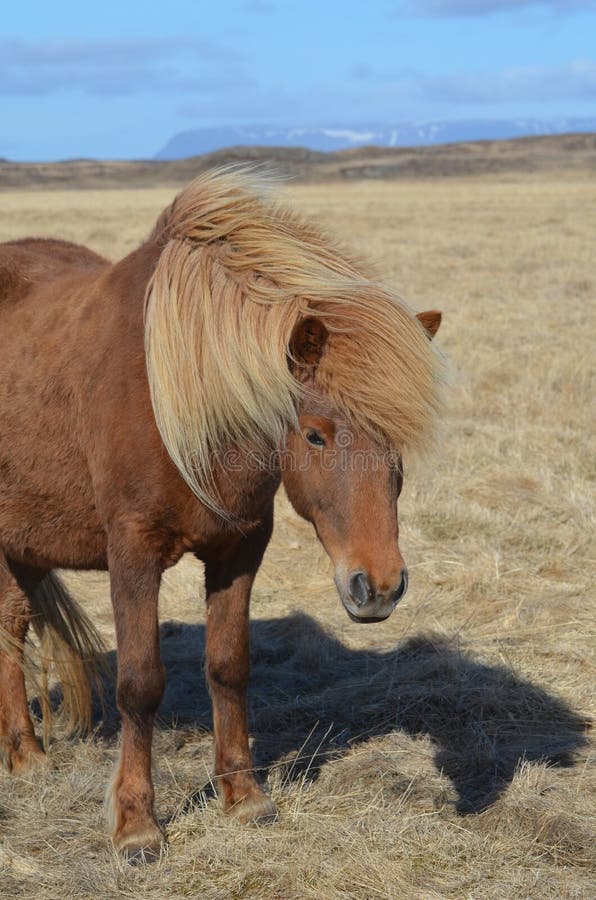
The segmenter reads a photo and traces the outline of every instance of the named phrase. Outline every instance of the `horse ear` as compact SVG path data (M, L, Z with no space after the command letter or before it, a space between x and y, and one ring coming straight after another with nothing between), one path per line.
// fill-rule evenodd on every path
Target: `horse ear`
M430 341L436 335L442 320L442 312L434 310L430 310L428 311L424 311L417 314L417 318L427 333Z
M328 331L324 324L318 318L308 317L301 320L294 328L289 344L289 360L291 368L316 367L321 359L328 337Z

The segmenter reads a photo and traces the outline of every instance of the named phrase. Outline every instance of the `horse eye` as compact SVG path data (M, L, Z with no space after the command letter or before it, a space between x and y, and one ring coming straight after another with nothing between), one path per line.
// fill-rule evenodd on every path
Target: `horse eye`
M306 432L305 436L307 441L314 446L321 447L325 446L325 441L321 434L315 430L311 429Z

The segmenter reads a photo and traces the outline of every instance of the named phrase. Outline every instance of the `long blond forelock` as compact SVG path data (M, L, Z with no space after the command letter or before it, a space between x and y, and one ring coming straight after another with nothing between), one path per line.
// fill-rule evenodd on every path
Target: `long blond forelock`
M162 213L151 237L164 245L147 292L145 327L147 368L156 422L170 456L193 491L209 507L224 515L213 470L227 446L234 445L266 450L281 445L288 427L296 423L296 410L303 388L292 376L288 363L289 341L296 325L305 315L320 317L330 334L317 373L317 386L347 417L397 449L424 447L439 401L440 361L412 313L372 277L369 269L312 226L277 204L247 172L226 170L201 175Z

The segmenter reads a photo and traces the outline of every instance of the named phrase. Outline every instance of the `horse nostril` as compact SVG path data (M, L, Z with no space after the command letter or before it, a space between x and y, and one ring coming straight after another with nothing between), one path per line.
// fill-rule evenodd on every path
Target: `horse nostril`
M364 572L357 572L351 575L349 582L349 594L359 608L363 606L370 601L372 594L371 587Z
M408 573L407 568L403 568L401 574L401 580L400 584L394 593L392 599L395 604L405 595L408 587Z

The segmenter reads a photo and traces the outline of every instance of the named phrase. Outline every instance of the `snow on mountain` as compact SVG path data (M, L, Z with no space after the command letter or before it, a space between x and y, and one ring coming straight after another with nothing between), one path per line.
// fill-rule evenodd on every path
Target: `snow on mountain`
M387 126L367 125L316 127L282 127L262 125L207 127L178 133L155 155L156 160L175 160L203 154L233 146L262 146L301 147L321 151L333 151L368 145L393 147L400 146L418 146L465 141L508 139L533 135L549 135L573 132L596 132L596 118L544 120L515 119L507 120L472 120L466 121L394 124Z

